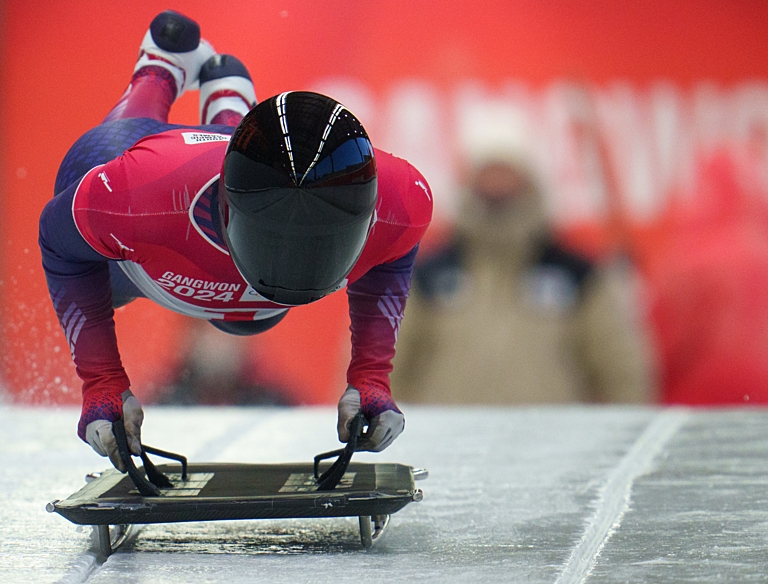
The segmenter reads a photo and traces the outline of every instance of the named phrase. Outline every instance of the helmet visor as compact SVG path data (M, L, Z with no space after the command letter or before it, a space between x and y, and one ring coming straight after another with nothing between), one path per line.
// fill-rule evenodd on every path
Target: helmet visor
M338 190L333 187L306 189L288 187L253 193L251 197L229 197L228 219L225 234L231 255L242 275L261 295L277 303L288 305L305 304L319 299L337 289L359 258L366 241L375 205L375 198L363 196L352 196L353 201L367 200L367 209L350 209L338 204ZM367 192L376 189L376 178L367 183L344 187L348 196L350 188Z

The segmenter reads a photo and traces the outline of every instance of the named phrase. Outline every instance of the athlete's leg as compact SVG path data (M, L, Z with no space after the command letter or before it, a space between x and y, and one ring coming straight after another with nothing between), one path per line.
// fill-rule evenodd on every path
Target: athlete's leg
M256 97L254 88L251 78L245 65L235 57L231 55L220 54L210 57L200 70L200 118L202 124L219 124L233 126L237 126L242 118L256 104Z
M76 142L66 155L59 169L54 192L59 193L96 165L104 163L119 155L142 137L168 129L167 120L171 105L178 96L198 83L201 66L215 51L206 41L201 39L199 26L189 18L171 11L166 11L155 17L143 39L131 83L121 99L102 124L89 131Z
M187 90L197 86L201 67L215 52L208 42L200 38L200 29L197 23L187 17L173 11L166 11L155 17L143 39L132 78L121 99L105 118L105 122L128 118L148 118L167 123L170 108L174 100Z

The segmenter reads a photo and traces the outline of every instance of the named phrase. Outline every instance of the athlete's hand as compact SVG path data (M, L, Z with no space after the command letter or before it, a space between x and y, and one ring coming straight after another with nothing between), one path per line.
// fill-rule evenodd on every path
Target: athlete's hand
M339 440L346 443L350 437L349 427L353 418L358 412L362 411L368 422L368 428L357 448L358 451L371 451L378 452L387 448L404 429L405 421L404 416L392 399L390 393L382 389L374 388L361 391L349 385L338 404L338 421L337 428Z
M136 455L141 455L141 427L144 415L140 404L130 390L127 390L115 398L103 395L98 398L84 399L82 416L80 422L80 431L84 431L84 439L99 455L108 457L114 466L122 472L127 472L119 454L115 437L112 428L112 423L122 417L125 429L129 450Z

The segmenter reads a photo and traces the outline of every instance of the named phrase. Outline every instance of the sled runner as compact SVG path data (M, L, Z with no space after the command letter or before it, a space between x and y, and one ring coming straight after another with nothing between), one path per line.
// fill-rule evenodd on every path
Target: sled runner
M46 508L77 524L94 526L100 553L106 557L124 541L129 525L139 524L248 519L289 518L358 517L362 547L369 548L383 534L390 516L412 501L421 501L423 492L415 487L414 481L427 476L426 471L395 463L349 463L361 434L364 420L361 416L353 421L352 438L345 448L316 456L314 463L258 464L190 463L182 456L142 446L143 467L137 469L129 453L122 421L114 422L113 427L122 459L128 470L126 475L114 469L86 476L87 484L65 500L50 502ZM147 454L176 459L178 464L154 465ZM114 526L115 538L110 535L110 525ZM334 463L323 462L335 457Z

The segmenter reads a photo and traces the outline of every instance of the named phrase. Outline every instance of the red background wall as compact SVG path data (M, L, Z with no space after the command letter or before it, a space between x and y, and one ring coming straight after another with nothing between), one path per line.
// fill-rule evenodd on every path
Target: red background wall
M319 78L344 75L358 78L374 91L382 92L395 80L418 78L446 88L463 79L478 79L491 84L516 78L537 86L562 77L600 84L619 79L642 85L663 79L685 87L705 78L724 85L768 76L768 3L757 0L689 0L619 3L608 0L448 0L440 2L332 0L317 2L282 0L212 2L129 2L8 0L2 4L0 79L0 238L0 371L5 385L17 400L28 402L79 402L79 385L46 292L36 240L38 214L50 196L59 161L76 137L100 121L126 87L141 38L154 14L169 7L194 17L218 51L236 54L248 65L261 98L286 90L306 88ZM266 375L303 389L303 402L331 402L342 388L346 346L345 295L339 294L310 307L294 310L281 326L260 338L254 350L262 355ZM166 374L178 351L186 327L180 318L140 300L117 315L123 357L138 394L152 395L150 384ZM171 122L197 123L196 95L185 95L174 107Z

